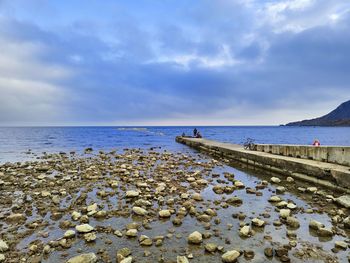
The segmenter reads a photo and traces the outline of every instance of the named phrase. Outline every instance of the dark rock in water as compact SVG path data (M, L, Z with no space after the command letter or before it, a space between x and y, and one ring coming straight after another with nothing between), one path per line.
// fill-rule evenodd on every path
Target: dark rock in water
M292 122L285 125L288 126L350 126L350 100L343 103L334 110L326 115L325 115L321 117L309 120L305 120L296 122Z

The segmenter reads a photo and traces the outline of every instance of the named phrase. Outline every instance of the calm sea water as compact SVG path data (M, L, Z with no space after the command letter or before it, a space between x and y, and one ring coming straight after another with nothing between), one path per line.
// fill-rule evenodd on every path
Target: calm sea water
M124 148L141 148L162 147L163 149L175 151L190 151L188 147L179 144L175 142L175 136L180 135L184 132L190 136L194 127L85 127L12 127L10 128L0 127L0 163L25 160L35 155L33 154L29 155L25 153L30 149L32 153L39 154L43 152L74 151L80 152L87 147L91 147L97 150L120 150ZM205 138L241 144L249 137L255 139L257 143L310 144L316 137L320 140L322 145L350 145L350 127L274 127L270 126L262 127L245 126L241 127L237 126L231 127L214 127L197 127Z

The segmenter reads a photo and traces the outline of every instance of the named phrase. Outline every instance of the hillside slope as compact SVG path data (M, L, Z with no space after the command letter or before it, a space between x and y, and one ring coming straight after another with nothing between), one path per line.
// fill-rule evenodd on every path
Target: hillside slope
M296 122L292 122L285 125L288 126L350 126L350 100L343 103L334 110L331 112L321 117L313 119L300 121Z

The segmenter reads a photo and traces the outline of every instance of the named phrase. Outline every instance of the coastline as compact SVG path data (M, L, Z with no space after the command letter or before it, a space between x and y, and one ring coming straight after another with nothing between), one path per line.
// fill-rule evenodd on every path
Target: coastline
M328 262L337 262L334 258L345 258L347 248L341 249L348 232L348 210L337 206L329 201L331 193L326 190L280 177L256 173L253 177L242 170L229 167L225 163L197 153L188 154L161 150L125 149L122 153L86 150L84 155L67 153L47 154L37 161L0 165L2 202L0 212L3 223L1 238L8 248L1 252L6 258L6 262L15 262L19 258L26 258L28 262L61 262L77 256L107 262L117 254L118 262L145 259L151 262L162 260L169 262L227 261L229 257L252 259L271 259L270 255L279 260L298 262L319 257ZM309 227L313 219L320 222L320 228ZM317 255L308 254L309 249L317 249ZM336 222L330 219L334 216L338 218ZM318 244L323 244L323 249L318 248ZM305 192L299 192L303 185Z

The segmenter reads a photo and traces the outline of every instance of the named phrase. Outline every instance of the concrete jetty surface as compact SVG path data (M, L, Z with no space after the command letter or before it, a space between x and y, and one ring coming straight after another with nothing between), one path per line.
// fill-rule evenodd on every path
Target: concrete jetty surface
M178 142L207 153L211 155L231 161L238 161L264 169L288 176L303 180L336 190L348 193L350 193L350 166L320 161L274 154L268 152L253 150L245 150L242 145L233 144L214 141L201 138L194 138L177 136L176 141Z

